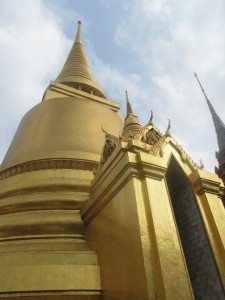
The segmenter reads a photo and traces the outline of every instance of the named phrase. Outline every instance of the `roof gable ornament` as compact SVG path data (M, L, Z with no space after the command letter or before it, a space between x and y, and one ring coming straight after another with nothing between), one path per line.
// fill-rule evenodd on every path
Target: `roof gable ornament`
M127 114L125 119L123 132L120 137L116 137L102 129L105 134L105 144L102 152L99 169L100 170L116 149L120 147L124 149L124 151L139 152L144 152L154 156L164 157L164 150L167 146L171 147L176 150L182 162L188 165L192 170L197 169L201 169L204 167L202 161L200 161L200 166L197 165L188 155L185 151L175 140L170 133L171 123L168 118L168 125L165 134L161 133L157 127L153 123L153 112L151 111L150 119L146 125L142 127L139 122L138 117L134 114L128 95L127 90L126 92Z
M124 151L139 152L144 152L154 156L164 156L164 147L169 146L176 150L182 162L188 165L192 170L205 168L201 160L200 161L200 165L197 165L186 152L175 140L170 133L170 129L171 125L169 120L168 126L164 135L159 130L152 122L153 116L153 112L151 112L150 120L144 127L140 127L139 131L135 133L134 131L127 129L125 137L124 130L122 134L119 138L107 132L102 128L102 130L105 134L105 144L103 148L100 164L97 172L101 169L106 162L118 147L124 148ZM131 115L136 117L133 113L131 106L127 107L128 111L128 116ZM126 125L126 118L125 120L125 127Z
M151 114L150 119L148 124L151 125L153 125L153 111L151 109Z

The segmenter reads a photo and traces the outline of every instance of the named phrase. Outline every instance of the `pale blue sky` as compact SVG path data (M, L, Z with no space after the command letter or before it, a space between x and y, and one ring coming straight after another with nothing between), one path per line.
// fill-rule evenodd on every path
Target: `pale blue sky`
M0 159L3 158L19 122L28 109L40 102L46 87L58 74L72 45L79 18L82 22L83 39L85 48L94 76L109 98L120 103L122 112L125 111L124 91L128 90L133 107L143 125L149 120L150 110L154 110L154 123L161 131L165 131L167 126L167 118L171 118L171 133L193 159L197 162L202 159L207 170L214 171L213 165L217 164L214 153L217 148L216 138L211 117L203 96L193 75L194 71L197 72L209 98L222 119L225 121L224 91L225 81L225 0L191 0L187 1L177 0L123 0L84 0L80 1L64 0L0 0L0 99L1 103L0 120Z

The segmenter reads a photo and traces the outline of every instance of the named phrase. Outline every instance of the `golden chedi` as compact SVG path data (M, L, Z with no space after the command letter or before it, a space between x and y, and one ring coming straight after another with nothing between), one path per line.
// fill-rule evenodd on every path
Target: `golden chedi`
M224 192L224 187L217 175L206 172L194 162L170 134L170 122L165 134L161 133L153 123L153 114L146 126L142 127L132 108L127 94L127 113L124 123L118 113L119 105L109 100L92 75L83 48L81 34L81 23L79 22L75 41L63 68L56 80L51 82L44 94L43 101L30 110L23 118L1 166L0 177L0 299L16 299L77 300L83 299L128 300L167 299L171 300L190 299L224 299L225 275L225 216L221 198Z
M45 93L43 101L30 110L23 118L1 166L0 195L1 199L0 236L0 297L21 296L21 299L30 294L37 297L42 296L47 299L48 295L76 295L77 299L97 299L101 289L99 269L96 254L88 247L84 235L85 229L79 211L90 196L91 181L98 166L105 139L102 126L117 136L122 132L123 123L117 112L119 108L118 104L105 99L104 93L98 85L93 76L88 65L83 49L79 24L76 38L68 58L58 78L50 84Z

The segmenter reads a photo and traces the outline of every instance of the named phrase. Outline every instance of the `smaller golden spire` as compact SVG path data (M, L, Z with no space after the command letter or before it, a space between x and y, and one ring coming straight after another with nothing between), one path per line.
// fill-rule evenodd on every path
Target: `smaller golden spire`
M125 91L126 96L127 110L127 117L129 114L133 114L133 111L129 100L128 93L129 92Z
M134 114L132 109L131 104L129 100L128 93L129 92L125 91L126 95L127 111L127 115L124 122L124 127L122 137L123 135L124 140L130 139L132 135L135 138L136 135L139 134L142 129L141 125L140 125L138 117Z

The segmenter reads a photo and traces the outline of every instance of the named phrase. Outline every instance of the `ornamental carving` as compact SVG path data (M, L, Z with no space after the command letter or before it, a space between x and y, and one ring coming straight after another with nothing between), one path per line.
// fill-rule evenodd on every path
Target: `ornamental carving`
M155 144L160 140L161 140L162 135L153 128L149 129L151 130L148 130L144 137L143 136L142 141L150 145L154 145Z
M119 143L120 139L112 135L105 132L105 144L103 148L102 155L101 154L100 168L102 167L112 154Z
M220 184L216 182L207 180L201 178L193 184L193 185L195 189L196 193L200 195L205 192L215 194L219 196L221 192L220 189Z
M57 169L66 169L87 170L92 171L92 170L97 168L97 162L89 162L73 159L50 159L46 160L42 160L26 162L9 168L0 172L0 180L3 180L9 177L16 176L14 175L25 173L36 171L44 170Z

